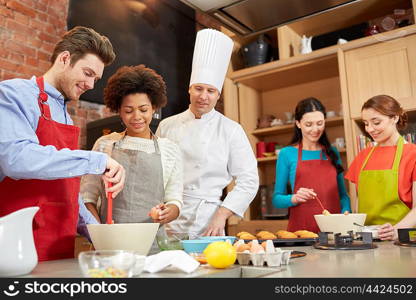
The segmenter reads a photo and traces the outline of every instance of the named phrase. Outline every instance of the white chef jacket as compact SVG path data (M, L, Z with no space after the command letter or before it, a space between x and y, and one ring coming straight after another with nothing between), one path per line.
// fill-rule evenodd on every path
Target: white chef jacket
M184 184L184 205L179 220L185 217L188 223L185 227L190 226L189 221L200 223L195 225L199 228L193 228L195 232L202 233L209 223L212 216L220 205L242 217L244 213L257 193L259 182L257 166L257 162L247 137L242 127L237 123L218 112L214 109L208 113L202 115L201 119L197 119L189 109L184 112L163 120L159 125L156 135L166 137L178 144L182 152ZM231 192L229 192L223 202L220 201L223 189L234 179L236 184ZM194 213L198 215L191 220L189 216L185 215ZM207 209L210 203L215 205L211 209ZM200 210L197 214L193 209Z

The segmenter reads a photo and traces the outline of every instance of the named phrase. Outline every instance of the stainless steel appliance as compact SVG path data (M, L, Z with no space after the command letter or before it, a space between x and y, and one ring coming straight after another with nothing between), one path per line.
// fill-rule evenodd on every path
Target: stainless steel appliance
M264 32L278 26L290 23L305 18L335 9L347 5L363 0L208 0L179 0L193 8L211 16L236 33L243 36L248 36Z
M360 240L354 239L353 231L349 231L347 235L342 235L339 233L334 233L334 239L332 240L329 239L329 234L332 234L332 232L319 232L319 236L318 241L314 244L314 248L324 250L356 250L373 249L378 247L373 242L372 232L359 232L355 233L362 239Z
M270 185L260 185L258 193L256 197L257 198L259 198L260 203L261 215L262 219L284 219L288 217L288 209L286 208L275 208L272 203L272 199L274 190L274 184Z

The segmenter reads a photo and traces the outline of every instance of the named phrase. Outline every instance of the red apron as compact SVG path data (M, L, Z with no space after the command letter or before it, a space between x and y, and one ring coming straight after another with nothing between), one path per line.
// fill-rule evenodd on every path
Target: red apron
M68 258L74 257L74 247L79 208L78 201L80 178L72 178L53 180L22 179L16 180L6 177L0 184L0 193L4 198L0 203L0 217L20 209L31 206L39 206L40 210L35 216L33 226L34 239L38 255L39 261ZM36 79L40 91L38 101L41 113L36 132L40 146L53 145L59 150L63 148L78 149L79 127L59 123L52 120L49 107L46 103L48 98L44 90L44 81L42 77Z
M330 213L340 213L340 203L337 180L337 173L335 168L332 164L330 160L324 160L321 152L321 156L319 160L310 160L302 161L302 143L299 143L298 150L298 158L295 181L294 188L294 194L300 188L306 188L313 189L317 194L323 205ZM307 230L315 232L319 232L319 228L317 225L313 215L322 213L322 209L317 200L313 199L303 203L289 208L289 216L288 231Z

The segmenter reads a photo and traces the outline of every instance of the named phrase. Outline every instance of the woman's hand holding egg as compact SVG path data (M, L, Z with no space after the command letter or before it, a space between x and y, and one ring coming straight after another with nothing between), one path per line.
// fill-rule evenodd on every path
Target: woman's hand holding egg
M157 222L163 224L168 223L176 219L179 215L179 209L176 205L172 204L170 204L166 205L162 203L157 205L150 210L149 215L153 220L155 222Z
M155 222L159 222L160 220L160 214L162 210L162 205L164 206L164 204L163 204L159 204L154 207L153 206L148 214L153 220Z

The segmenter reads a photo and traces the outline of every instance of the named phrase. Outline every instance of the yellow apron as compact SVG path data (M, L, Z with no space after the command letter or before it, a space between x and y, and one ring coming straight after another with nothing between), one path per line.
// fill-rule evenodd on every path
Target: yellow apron
M398 142L392 169L382 170L364 170L367 163L374 150L377 147L373 147L362 165L358 181L358 196L359 200L358 207L358 212L367 214L365 225L374 225L388 223L395 224L399 222L410 210L400 198L398 192L399 166L402 155L404 141L401 136L398 141Z

